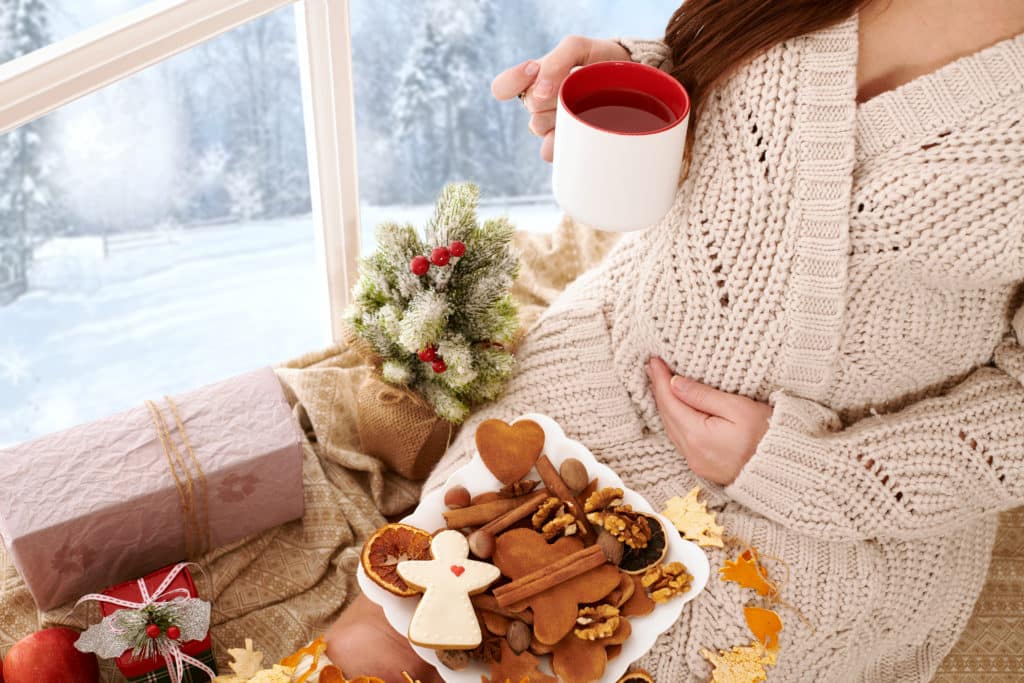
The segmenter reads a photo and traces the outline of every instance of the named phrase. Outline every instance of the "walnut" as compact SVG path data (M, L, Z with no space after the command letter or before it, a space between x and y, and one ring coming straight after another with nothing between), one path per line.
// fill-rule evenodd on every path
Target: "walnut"
M584 607L579 610L576 622L577 626L574 630L575 635L581 639L593 641L609 637L615 633L618 628L620 620L618 607L606 604L595 606Z
M526 480L524 479L505 486L498 491L498 496L502 498L509 498L522 496L532 492L540 482L537 480Z
M652 538L653 533L648 520L642 514L634 512L629 505L622 505L605 511L588 515L588 520L595 524L599 524L617 539L631 548L638 549L645 548Z
M570 536L576 534L578 530L578 525L574 516L566 510L565 504L558 497L550 497L545 500L531 518L532 526L543 534L544 538L550 542L561 536Z
M535 513L533 514L531 522L534 529L540 530L546 522L558 515L560 510L563 506L561 500L556 497L547 497L541 504Z
M578 529L577 521L573 515L568 513L561 513L547 523L542 527L541 531L545 539L550 542L561 536L571 536L577 533Z
M662 603L689 590L692 577L681 562L673 562L668 564L659 564L647 570L641 578L641 583L648 592L652 600L657 603Z
M596 491L589 496L584 504L584 513L591 513L606 510L611 507L614 507L622 504L623 496L623 489L607 487Z

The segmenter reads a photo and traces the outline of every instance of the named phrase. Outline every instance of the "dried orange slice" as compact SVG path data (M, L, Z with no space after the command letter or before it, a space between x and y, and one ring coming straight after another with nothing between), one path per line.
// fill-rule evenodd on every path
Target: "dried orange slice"
M409 586L397 573L397 566L400 562L408 560L432 560L431 544L432 536L427 531L408 525L399 523L390 523L378 529L364 544L361 557L362 566L367 574L375 583L391 593L403 597L415 596L419 591Z

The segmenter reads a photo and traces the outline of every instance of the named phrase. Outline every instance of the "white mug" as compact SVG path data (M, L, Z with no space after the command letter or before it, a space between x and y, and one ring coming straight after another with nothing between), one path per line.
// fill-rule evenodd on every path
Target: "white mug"
M607 231L632 231L652 226L666 214L674 202L681 173L689 111L689 97L681 84L667 73L640 63L616 61L595 63L575 70L562 83L557 104L553 168L553 188L555 197L562 209L578 222Z

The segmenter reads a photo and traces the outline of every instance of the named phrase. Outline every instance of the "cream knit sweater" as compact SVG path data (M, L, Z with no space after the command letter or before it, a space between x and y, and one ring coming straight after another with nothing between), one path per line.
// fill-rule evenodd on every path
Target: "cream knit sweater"
M711 97L697 131L692 168L669 215L657 227L624 238L604 262L572 284L531 330L519 354L519 367L506 396L471 419L427 484L435 488L469 456L478 420L536 411L552 416L656 506L699 483L666 437L642 368L649 355L661 355L678 373L775 405L770 429L737 480L725 489L704 483L727 531L788 564L790 576L782 595L806 616L814 630L785 609L780 657L769 681L927 681L964 627L985 577L999 511L1024 504L1024 192L1024 35L998 44L860 105L855 104L856 18L788 42L757 58ZM749 642L742 609L752 595L740 587L714 580L641 663L661 683L708 679L710 669L699 648L727 648ZM662 66L668 52L660 42L626 42L635 59ZM727 553L711 550L713 572Z

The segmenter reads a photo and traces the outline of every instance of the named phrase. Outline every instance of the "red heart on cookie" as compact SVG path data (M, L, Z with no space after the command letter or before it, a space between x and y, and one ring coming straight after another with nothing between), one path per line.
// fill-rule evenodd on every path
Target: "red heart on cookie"
M461 576L465 572L465 567L457 565L452 565L449 570L457 577Z
M545 436L543 429L535 422L528 420L521 420L511 425L500 420L490 419L480 424L475 435L477 448L484 463L499 481L507 485L515 483L521 479L531 470L543 451Z

